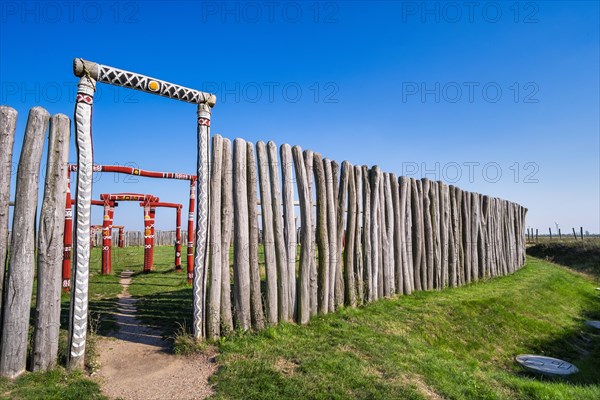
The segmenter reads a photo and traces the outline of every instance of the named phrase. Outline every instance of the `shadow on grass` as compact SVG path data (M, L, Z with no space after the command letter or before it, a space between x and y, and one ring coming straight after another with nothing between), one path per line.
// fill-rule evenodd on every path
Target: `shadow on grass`
M594 292L585 296L585 305L580 322L576 327L562 331L562 334L546 341L529 343L527 347L531 348L531 353L560 359L571 363L578 368L579 372L567 377L556 377L541 375L522 369L517 372L518 377L536 380L547 383L568 384L580 386L600 385L600 330L586 325L585 320L600 320L600 300Z

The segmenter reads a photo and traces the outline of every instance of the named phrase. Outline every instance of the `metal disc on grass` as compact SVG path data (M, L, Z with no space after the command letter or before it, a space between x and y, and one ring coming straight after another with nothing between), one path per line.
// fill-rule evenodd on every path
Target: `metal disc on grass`
M535 355L520 355L515 358L517 362L529 371L546 375L555 376L567 376L578 372L578 369L572 364L562 360L550 357Z
M586 325L590 326L597 329L600 329L600 321L585 321Z

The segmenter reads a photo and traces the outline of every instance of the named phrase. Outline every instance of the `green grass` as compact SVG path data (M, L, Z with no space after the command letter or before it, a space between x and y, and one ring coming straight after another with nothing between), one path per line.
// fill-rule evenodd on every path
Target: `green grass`
M421 293L383 301L356 309L343 309L333 314L315 318L305 327L289 324L273 327L259 333L234 333L231 337L220 340L218 361L221 367L212 380L216 387L215 399L254 398L359 398L420 399L436 395L453 399L600 399L600 335L583 326L583 320L592 318L600 319L600 299L596 296L594 280L549 262L530 257L526 266L514 275L455 289ZM92 274L90 280L90 307L101 335L114 328L112 314L117 294L121 292L119 277L121 270L130 269L136 272L129 292L139 299L138 309L143 322L159 327L165 336L180 338L174 347L184 354L198 349L184 334L191 331L192 292L184 273L176 273L173 268L173 251L171 247L157 247L155 254L155 272L142 274L143 248L113 249L113 275L99 276L100 252L95 248L92 254ZM85 375L58 370L45 373L28 374L14 381L0 380L0 398L28 399L39 398L101 398L98 386ZM571 378L555 380L535 377L522 371L514 362L514 356L523 353L544 354L568 360L576 364L582 372Z
M600 302L590 281L563 268L531 257L526 267L514 275L456 289L450 289L439 292L423 292L410 296L380 302L358 309L344 309L334 314L313 319L306 328L289 324L272 328L257 334L246 334L221 343L219 361L221 368L213 379L217 389L215 399L254 398L361 398L418 399L436 393L446 399L585 399L600 398L600 336L584 327L583 322L586 318L600 318ZM547 354L574 362L582 371L568 380L553 380L536 378L525 373L514 363L514 356L523 353ZM580 353L578 347L591 353Z

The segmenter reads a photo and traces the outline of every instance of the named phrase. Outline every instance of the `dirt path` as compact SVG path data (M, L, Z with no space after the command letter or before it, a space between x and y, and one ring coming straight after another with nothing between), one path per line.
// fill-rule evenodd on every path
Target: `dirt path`
M162 340L160 333L151 327L143 326L136 316L136 300L127 292L132 280L132 271L124 271L121 276L122 293L118 297L116 319L119 330L110 338L102 338L98 344L100 368L97 375L104 394L112 398L121 398L125 400L150 399L173 400L203 399L214 393L207 379L217 370L213 355L197 355L189 357L170 355L168 343Z

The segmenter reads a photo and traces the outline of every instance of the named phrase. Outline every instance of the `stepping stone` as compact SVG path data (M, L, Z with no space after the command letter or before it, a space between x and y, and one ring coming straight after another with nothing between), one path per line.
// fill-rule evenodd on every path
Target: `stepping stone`
M550 357L535 355L520 355L516 357L517 364L518 363L526 369L532 372L550 376L567 376L578 372L578 369L572 364L562 360Z
M598 329L600 329L600 321L586 321L585 324L591 327Z

